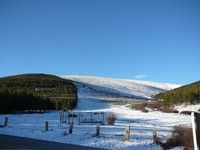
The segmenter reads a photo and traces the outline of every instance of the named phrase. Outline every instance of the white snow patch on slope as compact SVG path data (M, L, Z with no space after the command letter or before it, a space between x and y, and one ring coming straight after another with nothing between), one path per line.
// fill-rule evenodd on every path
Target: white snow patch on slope
M145 98L149 99L153 98L156 94L169 90L180 87L181 85L176 84L164 83L160 83L148 81L135 80L121 79L106 78L100 77L87 76L71 75L66 75L61 77L74 81L77 84L79 97L86 98L92 97L93 98L104 97L102 96L109 97L124 97L141 98Z

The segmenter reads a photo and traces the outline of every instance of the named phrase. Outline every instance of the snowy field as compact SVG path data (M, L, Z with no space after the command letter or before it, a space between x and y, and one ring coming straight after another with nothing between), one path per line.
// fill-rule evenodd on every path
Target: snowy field
M105 111L106 112L110 111L115 113L117 116L117 120L114 126L108 125L104 125L100 126L100 136L98 137L94 136L96 131L96 125L84 124L86 125L74 125L73 133L65 135L62 133L69 131L69 126L65 123L60 123L60 116L59 112L54 111L49 113L41 114L28 114L6 115L0 115L0 121L3 124L4 117L8 116L9 120L8 126L4 128L0 128L0 134L14 135L18 136L27 137L46 140L50 141L54 141L64 143L69 143L102 148L109 149L126 149L124 150L132 149L130 150L139 149L153 149L157 150L162 149L161 147L152 143L152 131L156 130L159 136L164 139L169 137L173 126L181 124L190 125L191 123L191 117L187 115L180 114L166 113L151 111L147 113L143 113L139 111L135 111L130 109L127 105L115 105L108 103L103 102L90 99L79 99L77 110ZM124 134L125 126L130 124L131 128L131 137L129 141L125 141ZM44 132L44 127L45 121L49 121L49 131Z

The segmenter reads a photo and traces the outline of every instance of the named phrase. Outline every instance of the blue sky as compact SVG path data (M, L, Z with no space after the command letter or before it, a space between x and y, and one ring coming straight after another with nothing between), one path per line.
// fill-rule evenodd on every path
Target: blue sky
M10 0L0 0L0 76L4 76L22 73L37 72L47 73L59 75L72 74L100 76L109 77L148 80L163 82L182 83L188 83L199 80L200 72L200 0L92 0Z

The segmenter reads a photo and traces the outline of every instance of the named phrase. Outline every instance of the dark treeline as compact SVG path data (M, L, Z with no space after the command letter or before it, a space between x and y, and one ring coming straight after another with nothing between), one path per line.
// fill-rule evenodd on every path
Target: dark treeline
M27 110L50 110L55 109L55 105L51 100L47 98L43 98L38 96L34 96L33 94L29 94L24 91L14 91L7 89L1 89L0 92L0 113L16 113L23 112Z
M78 98L77 95L77 90L76 86L73 82L53 75L43 74L21 74L23 75L19 75L13 76L0 78L0 112L2 113L19 112L26 110L42 110L61 109L65 108L72 109L76 107Z
M169 105L185 103L199 103L200 101L200 81L184 86L181 87L164 93L161 93L155 96L155 100L156 99L162 100L165 105Z

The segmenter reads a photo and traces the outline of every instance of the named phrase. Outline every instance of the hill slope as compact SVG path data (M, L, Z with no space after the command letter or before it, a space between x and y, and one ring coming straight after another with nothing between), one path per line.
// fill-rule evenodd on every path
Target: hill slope
M192 83L181 87L164 93L161 93L155 96L156 99L162 99L164 102L164 104L168 105L184 103L184 102L189 103L198 102L199 104L200 100L200 81L194 83Z
M55 103L58 108L65 107L71 107L69 108L76 106L77 100L77 90L75 85L70 81L53 75L41 74L23 74L21 75L12 76L0 78L0 85L1 103L7 105L9 104L4 101L10 101L10 105L15 105L14 101L18 101L18 103L22 103L21 99L27 100L25 101L23 103L27 103L29 98L30 99L47 99L54 103ZM42 103L38 104L36 105L41 105Z
M164 83L159 83L147 81L132 80L120 79L105 78L99 77L86 76L70 75L66 75L61 77L74 81L77 86L78 89L78 93L79 97L87 98L91 97L92 98L100 98L104 99L117 98L127 98L146 99L152 99L156 94L169 90L179 87L180 85Z

